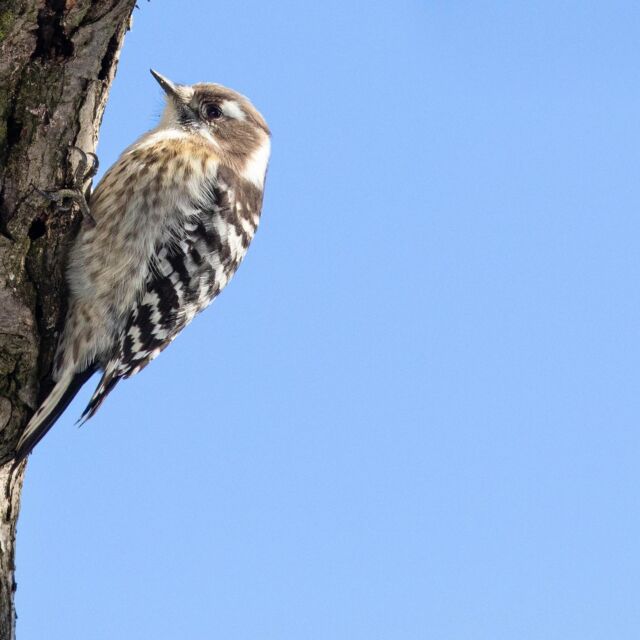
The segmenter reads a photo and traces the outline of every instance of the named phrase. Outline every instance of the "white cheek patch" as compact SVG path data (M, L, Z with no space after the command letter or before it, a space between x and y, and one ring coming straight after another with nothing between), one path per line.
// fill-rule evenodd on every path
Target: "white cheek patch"
M251 154L242 170L241 174L243 178L252 183L261 189L263 188L265 175L270 154L270 142L269 138L265 136L260 146Z
M222 102L220 106L224 114L232 118L240 120L246 120L246 116L244 112L237 102L232 100L227 100Z

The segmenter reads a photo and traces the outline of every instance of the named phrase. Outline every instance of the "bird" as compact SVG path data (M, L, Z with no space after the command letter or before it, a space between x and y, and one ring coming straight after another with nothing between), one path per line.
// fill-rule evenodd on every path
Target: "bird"
M22 461L55 423L84 383L98 370L103 374L80 419L81 423L91 418L120 380L136 374L168 346L199 312L209 305L226 286L246 254L260 221L265 180L271 147L271 134L266 121L246 96L216 83L178 84L152 69L151 73L166 94L166 105L158 124L126 149L107 171L81 210L91 213L83 217L79 231L70 248L65 272L69 291L68 309L54 358L51 391L32 416L18 442L14 459Z

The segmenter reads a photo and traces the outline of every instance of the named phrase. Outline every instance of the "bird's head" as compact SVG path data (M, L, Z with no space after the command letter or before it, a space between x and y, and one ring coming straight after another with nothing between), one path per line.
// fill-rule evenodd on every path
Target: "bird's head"
M263 117L245 96L221 85L210 83L200 83L192 85L178 85L155 71L150 71L165 92L168 101L158 128L167 128L180 129L188 133L201 136L214 147L217 154L252 182L259 182L263 179L270 150L270 131Z

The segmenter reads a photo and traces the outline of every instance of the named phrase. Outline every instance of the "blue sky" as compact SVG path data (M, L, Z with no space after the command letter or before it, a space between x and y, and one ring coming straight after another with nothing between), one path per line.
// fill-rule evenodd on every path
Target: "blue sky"
M178 82L216 81L245 92L265 115L275 135L262 226L242 267L226 291L145 372L118 387L95 418L79 431L73 425L91 391L89 384L30 459L19 526L17 601L20 639L221 638L227 640L636 639L640 631L639 377L640 121L640 7L634 2L427 2L361 3L139 2L107 108L98 148L103 168L157 119L162 107L161 91L147 71L151 66Z

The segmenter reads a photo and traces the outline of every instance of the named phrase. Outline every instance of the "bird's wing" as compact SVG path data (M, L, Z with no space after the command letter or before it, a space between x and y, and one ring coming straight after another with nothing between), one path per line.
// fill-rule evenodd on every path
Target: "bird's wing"
M144 294L132 312L114 354L105 367L103 377L82 416L83 421L90 418L119 380L137 373L161 352L193 318L199 312L212 302L233 275L246 251L255 227L248 234L240 221L237 207L227 194L215 188L206 207L184 225L182 238L168 242L158 248Z

